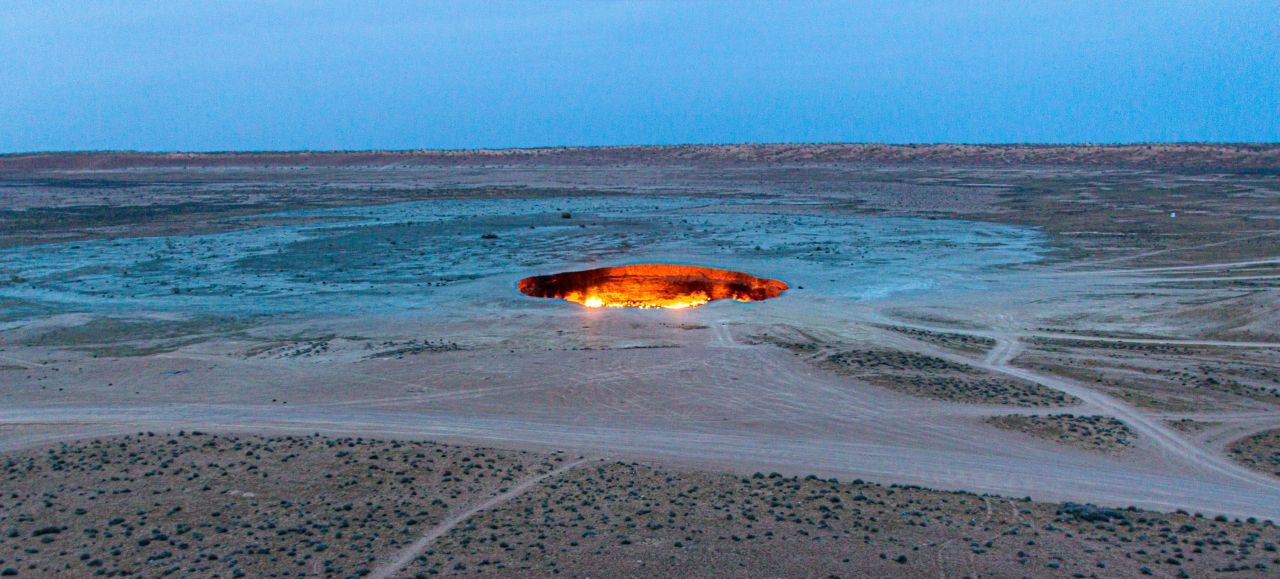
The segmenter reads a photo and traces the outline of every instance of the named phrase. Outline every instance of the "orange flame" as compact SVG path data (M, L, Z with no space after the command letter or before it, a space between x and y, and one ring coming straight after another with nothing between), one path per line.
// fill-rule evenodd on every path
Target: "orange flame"
M683 309L697 307L718 299L729 299L746 302L775 298L790 287L783 282L733 271L704 267L666 264L641 264L562 273L521 279L518 285L520 292L534 297L559 298L593 308L651 308Z

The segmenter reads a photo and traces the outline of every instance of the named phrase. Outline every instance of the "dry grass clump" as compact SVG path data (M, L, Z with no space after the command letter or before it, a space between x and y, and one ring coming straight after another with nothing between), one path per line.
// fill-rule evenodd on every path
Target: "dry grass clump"
M1213 520L1189 514L1164 514L1083 504L1058 504L910 487L760 474L749 476L669 471L632 462L582 467L492 510L481 513L441 538L406 571L411 575L464 574L494 576L561 575L571 577L646 576L933 576L942 573L975 576L1069 576L1216 575L1236 570L1247 576L1265 575L1280 565L1275 548L1280 535L1271 523Z
M1186 412L1236 408L1257 403L1274 404L1280 401L1280 371L1274 368L1274 353L1267 349L1224 348L1209 346L1093 342L1055 338L1030 338L1030 348L1015 360L1018 366L1071 379L1097 388L1137 406L1163 411Z
M1247 467L1275 476L1280 478L1280 429L1274 429L1255 434L1236 441L1228 447L1229 454L1235 461Z
M1220 425L1221 422L1205 421L1183 418L1184 419L1167 420L1166 424L1179 431L1188 434L1197 434L1209 428Z
M589 463L544 481L522 495L463 521L414 560L405 575L728 576L914 576L947 573L996 576L1077 575L1087 576L1269 574L1276 568L1280 533L1272 523L1044 502L967 493L757 473L751 477L701 472L679 472L633 463ZM4 491L0 506L0 573L17 576L363 576L450 515L564 463L560 455L354 438L231 436L181 433L173 436L147 434L85 442L8 455L0 460Z
M799 339L762 334L748 338L750 344L767 344L785 349L837 374L856 377L863 381L910 395L960 403L1006 405L1024 407L1043 407L1075 405L1081 401L1073 396L1032 382L992 373L972 366L918 353L879 348L869 349L840 350L805 336Z
M977 354L985 354L996 345L996 341L990 337L927 330L903 326L882 326L885 328L928 343L956 350Z
M1046 407L1078 404L1079 400L1065 393L1028 381L1001 376L968 365L921 354L890 350L853 350L835 353L820 359L822 365L842 374L855 376L870 383L912 395L948 401L977 404L994 404L1024 407Z
M252 577L312 575L357 576L372 569L378 559L411 542L450 513L523 479L554 468L554 457L511 451L353 438L232 436L185 433L174 435L140 435L70 444L0 458L0 569L30 577L107 575Z
M1121 451L1129 448L1137 435L1123 422L1115 418L1107 416L1081 416L1069 414L1043 416L1035 415L1009 415L987 418L987 422L998 428L1026 433L1044 439L1088 450L1107 452Z

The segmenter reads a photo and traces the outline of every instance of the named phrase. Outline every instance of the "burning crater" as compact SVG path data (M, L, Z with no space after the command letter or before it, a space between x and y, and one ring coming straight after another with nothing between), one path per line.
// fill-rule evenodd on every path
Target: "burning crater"
M776 297L790 288L786 283L772 279L755 277L745 273L706 267L666 264L639 264L561 273L522 279L518 284L519 292L533 297L565 299L588 307L681 309L700 306L714 300L731 299L742 302L759 301Z

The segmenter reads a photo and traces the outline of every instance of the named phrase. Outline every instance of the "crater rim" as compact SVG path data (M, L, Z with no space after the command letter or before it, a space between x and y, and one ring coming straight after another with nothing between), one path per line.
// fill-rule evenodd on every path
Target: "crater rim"
M654 262L611 266L526 277L517 282L517 290L525 296L566 300L590 308L641 309L687 309L701 306L714 301L727 299L742 302L754 302L777 298L790 289L788 284L780 280L756 276L745 272L698 265Z

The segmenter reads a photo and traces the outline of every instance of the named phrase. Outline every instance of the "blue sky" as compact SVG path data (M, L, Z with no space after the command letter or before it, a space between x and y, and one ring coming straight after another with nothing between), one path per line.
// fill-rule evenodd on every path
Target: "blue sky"
M0 151L128 149L151 150L382 149L749 142L1029 142L1280 141L1280 1L1250 1L812 2L348 2L282 1L234 2L0 0Z

